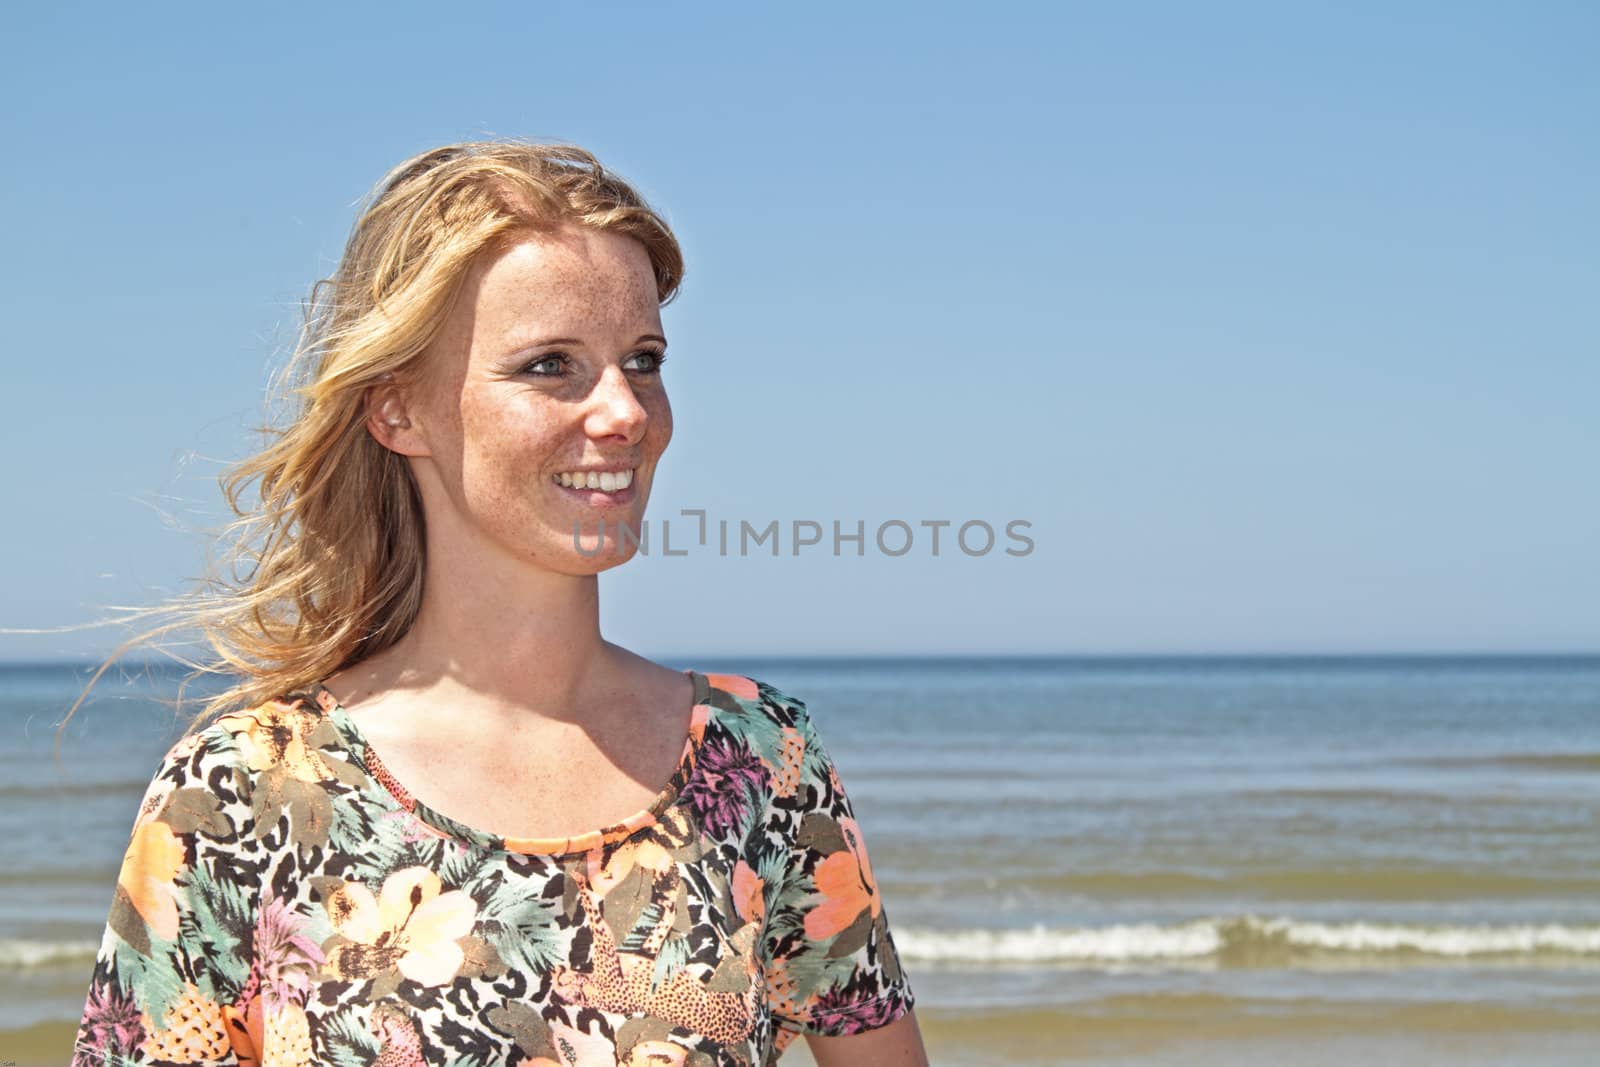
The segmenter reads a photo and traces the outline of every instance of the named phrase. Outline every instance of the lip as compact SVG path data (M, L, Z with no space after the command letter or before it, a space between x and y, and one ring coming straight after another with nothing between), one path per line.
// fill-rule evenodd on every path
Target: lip
M562 494L584 506L598 509L623 507L631 503L636 493L638 483L636 475L635 481L626 488L608 493L598 489L578 489L562 486L557 483L550 483Z
M637 469L639 465L638 461L633 463L621 464L615 467L600 467L578 466L563 468L555 473L611 473L615 474Z

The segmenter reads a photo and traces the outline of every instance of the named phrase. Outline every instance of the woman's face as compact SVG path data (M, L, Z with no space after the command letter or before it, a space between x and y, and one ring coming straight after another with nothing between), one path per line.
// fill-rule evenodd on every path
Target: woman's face
M496 553L564 574L593 574L632 557L657 463L672 436L672 415L657 363L666 347L654 274L644 246L632 238L569 225L553 233L523 235L502 249L486 253L473 268L441 332L423 356L425 372L410 393L395 441L412 460L423 501L430 553ZM600 488L578 488L571 476L609 472Z

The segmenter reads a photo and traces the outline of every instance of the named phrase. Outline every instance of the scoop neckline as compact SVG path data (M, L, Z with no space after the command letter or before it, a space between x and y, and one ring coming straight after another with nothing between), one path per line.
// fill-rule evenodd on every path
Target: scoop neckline
M345 743L386 804L409 813L431 834L487 850L553 857L589 852L627 838L657 823L659 817L678 800L692 773L704 736L706 720L711 711L709 679L697 670L680 670L694 681L694 692L687 734L671 778L646 807L611 825L562 837L508 837L479 829L436 810L410 792L388 769L348 711L322 681L312 688L318 704L342 735Z

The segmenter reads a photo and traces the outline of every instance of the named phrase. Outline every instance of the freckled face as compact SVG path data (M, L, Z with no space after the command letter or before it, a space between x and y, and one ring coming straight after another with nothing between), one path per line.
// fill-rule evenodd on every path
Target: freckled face
M672 435L672 415L657 363L665 348L654 274L643 244L624 236L569 226L553 233L527 235L476 263L442 330L423 357L426 377L413 401L427 455L412 458L423 500L430 552L493 552L564 574L592 574L624 561L636 551L619 526L639 532L655 468ZM633 468L632 486L619 493L582 492L557 484L556 474L596 468ZM597 538L604 520L604 544Z

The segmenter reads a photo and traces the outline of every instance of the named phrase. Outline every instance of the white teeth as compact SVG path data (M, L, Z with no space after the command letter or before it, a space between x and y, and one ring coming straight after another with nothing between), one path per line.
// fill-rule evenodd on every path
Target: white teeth
M555 480L564 487L583 489L597 489L608 492L618 491L630 487L635 471L631 469L623 472L563 472L556 475Z

